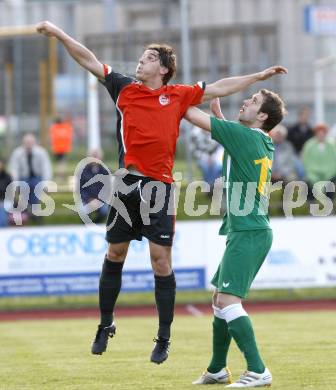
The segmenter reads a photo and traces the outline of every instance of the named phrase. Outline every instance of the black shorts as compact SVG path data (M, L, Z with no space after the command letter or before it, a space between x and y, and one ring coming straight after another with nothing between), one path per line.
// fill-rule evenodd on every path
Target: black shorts
M119 184L114 184L113 197L110 210L106 223L107 227L106 240L110 243L118 243L127 242L135 239L141 241L143 236L150 241L163 246L172 246L175 230L175 217L174 194L173 185L161 182L151 178L128 174L119 181Z

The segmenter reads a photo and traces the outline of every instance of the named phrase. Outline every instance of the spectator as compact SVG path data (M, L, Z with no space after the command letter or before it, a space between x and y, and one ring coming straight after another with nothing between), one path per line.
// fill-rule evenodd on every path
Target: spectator
M66 159L67 155L71 152L72 148L73 132L73 128L71 122L68 120L62 120L59 116L51 126L49 130L51 143L51 149L57 163L56 166L56 173L63 178L65 177L66 169Z
M216 179L222 175L222 170L223 148L222 146L213 140L211 138L210 134L205 132L201 129L196 126L192 127L192 136L193 154L197 160L197 164L202 173L203 179L205 181L210 185L210 196L212 195L213 187Z
M50 159L47 151L42 146L37 145L35 136L32 134L26 134L23 138L22 145L16 148L11 155L9 165L13 180L18 180L26 182L29 186L30 189L28 201L28 210L30 213L32 204L38 204L40 199L40 194L35 192L35 188L41 181L50 180L52 176L52 171Z
M8 211L7 213L8 208L6 204L6 198L5 200L7 186L12 182L12 180L11 176L7 173L6 168L5 161L1 159L0 160L0 228L8 226Z
M109 175L109 172L98 162L92 162L89 164L87 164L82 172L80 179L80 193L83 207L83 211L87 214L93 213L92 221L96 223L103 222L107 216L109 209L108 205L105 203L102 204L102 199L100 199L99 195L104 185L99 179L98 176L96 182L86 186L84 185L87 183L93 178L98 175ZM90 154L90 156L98 160L102 159L102 150L93 150Z
M294 180L303 179L304 174L303 169L302 163L297 156L294 148L291 143L287 141L287 137L288 131L286 127L280 124L272 130L270 134L273 140L274 146L275 147L274 154L274 158L272 168L272 182L282 181L286 183Z
M297 153L300 153L305 142L313 136L312 128L309 122L310 116L310 111L308 107L301 107L298 113L298 122L293 125L289 127L288 140L294 147Z
M314 184L323 181L329 181L336 182L336 145L333 139L328 138L329 128L326 124L320 123L315 126L314 129L315 136L306 142L303 148L302 157L306 179L309 189L309 199L313 199L312 188ZM326 194L331 198L334 196Z
M70 153L72 149L73 128L70 121L63 121L59 116L50 127L49 131L50 135L52 151L55 157L56 161L60 161L64 159L66 155Z

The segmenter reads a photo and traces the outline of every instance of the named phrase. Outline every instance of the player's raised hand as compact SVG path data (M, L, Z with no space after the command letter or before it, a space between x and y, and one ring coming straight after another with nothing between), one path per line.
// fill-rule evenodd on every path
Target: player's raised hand
M49 37L58 37L62 31L61 29L54 24L48 21L44 21L37 24L36 27L37 32Z
M287 74L288 72L287 68L284 67L279 65L277 65L268 68L260 72L259 73L259 80L266 80L278 74Z
M223 114L221 110L220 101L221 100L217 97L215 98L213 98L210 102L210 109L212 114L218 118L223 119L225 119Z
M105 76L104 69L103 65L99 62L93 53L83 45L70 36L60 28L54 24L48 21L44 21L36 24L36 31L48 37L54 37L62 44L73 59L81 66L93 74L98 78L103 80Z

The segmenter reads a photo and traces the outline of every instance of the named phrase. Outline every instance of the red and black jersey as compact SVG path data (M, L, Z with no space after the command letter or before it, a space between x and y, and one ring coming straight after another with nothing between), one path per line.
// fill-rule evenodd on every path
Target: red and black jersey
M117 113L117 138L119 145L119 167L127 167L133 165L142 173L147 176L163 182L169 183L173 182L172 172L180 122L189 106L200 104L204 93L205 83L201 82L193 86L179 85L164 85L160 88L153 90L134 79L115 72L105 65L105 79L104 84L116 105Z

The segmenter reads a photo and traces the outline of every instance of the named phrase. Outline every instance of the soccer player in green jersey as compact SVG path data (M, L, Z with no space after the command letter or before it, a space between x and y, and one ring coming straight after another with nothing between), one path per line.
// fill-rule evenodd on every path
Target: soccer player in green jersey
M207 370L194 384L206 384L223 383L234 388L269 386L272 381L271 373L265 366L258 350L251 321L242 304L255 277L270 250L272 242L272 233L268 217L268 198L274 147L269 133L283 118L285 112L284 103L276 93L263 89L244 102L240 110L238 122L226 121L221 113L218 99L212 106L212 111L223 120L211 116L194 107L189 108L185 117L195 125L211 132L212 138L224 146L223 175L226 181L227 207L220 233L227 236L225 253L212 282L216 289L213 298L214 319L213 324L213 355ZM230 344L232 337L247 360L247 371L235 382L231 384L231 375L226 362Z

